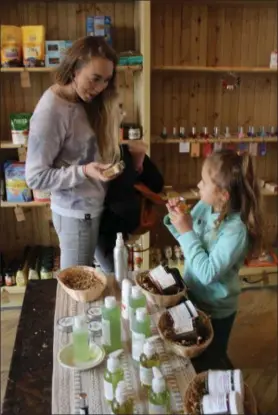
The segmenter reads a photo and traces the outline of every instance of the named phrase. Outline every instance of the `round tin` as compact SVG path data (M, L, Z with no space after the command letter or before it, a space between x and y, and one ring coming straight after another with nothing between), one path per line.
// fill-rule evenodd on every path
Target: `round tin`
M102 316L101 308L96 306L88 309L87 313L87 317L89 322L94 321L100 321Z
M67 316L65 317L61 317L63 318L58 319L57 324L59 330L66 333L71 333L73 330L73 317Z
M102 324L100 322L96 321L91 321L88 325L88 329L91 334L96 337L100 337L102 334Z

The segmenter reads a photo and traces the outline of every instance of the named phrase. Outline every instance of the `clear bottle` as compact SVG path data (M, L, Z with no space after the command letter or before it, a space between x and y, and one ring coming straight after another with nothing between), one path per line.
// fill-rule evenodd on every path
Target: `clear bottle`
M121 335L121 311L119 306L117 305L116 298L112 296L107 296L109 297L105 297L104 305L102 308L102 342L105 349L106 353L110 353L114 351L122 348Z
M108 358L107 363L107 367L104 372L104 394L105 398L109 404L111 404L115 395L115 391L118 383L124 379L124 372L121 366L119 357L123 350L124 349L120 349L111 353Z
M130 330L132 330L133 324L135 319L136 309L142 307L146 307L146 299L145 295L141 291L140 287L136 286L132 286L131 291L131 295L129 301L129 314Z
M158 353L157 354L153 341L159 336L152 336L145 341L143 348L143 352L140 356L140 381L142 386L147 389L150 389L152 385L153 373L152 367L160 367L160 361Z
M135 361L140 362L140 356L143 350L145 339L151 336L151 331L150 316L149 316L146 308L138 308L136 311L136 319L135 319L132 331L132 357Z
M125 246L122 233L117 233L117 235L116 244L113 252L115 277L120 287L123 279L128 278L128 252L126 246Z
M153 367L153 374L152 387L149 392L149 397L148 401L149 405L149 414L170 414L170 395L166 385L165 379L160 371L157 367Z
M130 280L125 278L122 282L122 294L121 299L122 297L121 310L121 314L123 319L128 320L129 318L129 301L131 294L131 292L132 284Z
M228 125L226 128L225 126L225 130L224 137L226 138L230 138L231 134L230 136L230 131Z
M127 389L124 381L120 381L117 386L115 393L115 396L111 405L112 413L116 415L129 415L133 414L133 399L130 397L128 395Z
M86 315L76 315L73 320L73 331L72 335L73 347L73 352L74 360L76 364L85 362L90 359L89 338L89 333L86 319Z

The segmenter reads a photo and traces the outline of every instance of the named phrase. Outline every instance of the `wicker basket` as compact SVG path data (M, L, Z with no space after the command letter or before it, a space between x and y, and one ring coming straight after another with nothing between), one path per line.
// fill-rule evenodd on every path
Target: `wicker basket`
M199 345L185 346L166 338L163 333L167 326L166 311L162 313L159 319L158 324L158 329L159 333L165 344L167 348L177 355L182 357L193 358L198 356L204 352L210 344L214 336L213 328L210 320L208 316L204 312L197 310L200 318L205 326L206 326L209 334L207 339Z
M198 415L201 413L198 410L199 403L204 391L206 377L207 379L208 372L203 372L196 375L194 379L190 383L188 387L184 396L184 413L190 415ZM258 415L256 401L253 394L251 389L249 388L247 384L244 384L244 413L250 415ZM195 407L197 403L197 408Z
M146 297L147 301L151 304L155 304L159 307L168 307L177 305L182 298L186 295L186 289L183 290L176 294L172 295L167 295L155 294L151 293L142 287L140 283L142 276L143 276L149 273L149 271L145 271L136 275L135 282L137 286L139 286Z
M105 275L99 272L95 268L84 266L76 266L74 267L67 268L63 270L57 275L57 279L62 288L66 291L68 295L72 297L75 301L84 303L96 300L101 296L107 285L107 279ZM74 279L74 274L78 275L82 272L87 272L91 273L96 277L99 282L91 288L82 290L78 290L72 289L65 285L64 280L69 270Z

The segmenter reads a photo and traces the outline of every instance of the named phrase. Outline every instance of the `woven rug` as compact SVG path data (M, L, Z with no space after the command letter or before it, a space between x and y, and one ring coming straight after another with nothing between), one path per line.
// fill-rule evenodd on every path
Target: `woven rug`
M98 366L90 370L84 371L73 370L62 367L58 362L57 357L59 350L71 341L71 334L69 334L59 331L56 325L58 319L67 316L72 316L86 312L92 306L99 306L103 304L103 298L92 303L83 304L75 301L69 296L65 292L58 283L57 290L54 324L53 359L52 394L52 414L79 414L79 393L84 392L88 395L89 414L109 414L110 410L105 400L103 392L103 377L106 366L106 359ZM189 359L181 358L167 352L163 342L158 338L156 345L161 361L161 370L166 380L171 396L171 404L172 414L183 414L183 396L190 382L195 375L195 371ZM134 400L134 414L148 414L147 397L143 394L139 379L139 367L133 360L130 353L129 331L128 324L123 323L122 328L123 347L124 351L120 359L124 370L125 380L130 394ZM161 312L153 308L150 311L152 319L152 332L157 334L156 323ZM104 294L116 295L115 289L113 289L113 284L110 280L109 287Z

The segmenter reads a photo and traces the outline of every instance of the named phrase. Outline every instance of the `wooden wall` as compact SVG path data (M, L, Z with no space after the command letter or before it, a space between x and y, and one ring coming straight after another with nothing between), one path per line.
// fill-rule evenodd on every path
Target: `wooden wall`
M226 125L230 127L231 132L236 132L239 125L244 126L246 132L249 125L260 126L277 126L277 73L237 73L241 78L240 88L232 92L223 92L221 82L225 74L220 72L182 71L165 70L166 66L188 65L204 67L209 66L269 67L270 53L277 48L277 4L268 2L240 2L234 7L232 2L185 2L171 2L167 0L162 3L152 2L151 26L152 30L151 42L152 50L151 106L151 131L153 137L157 137L165 125L170 136L174 127L184 126L188 132L195 125L199 132L204 125L212 132L213 126L217 126L223 131ZM162 144L152 144L151 150L152 158L164 174L165 184L179 188L195 187L199 180L203 158L191 158L189 154L179 153L179 144ZM277 181L277 143L269 143L267 147L267 155L254 157L254 161L258 176L263 179ZM266 197L264 203L266 213L265 219L270 241L277 237L277 197ZM162 246L168 243L173 244L173 240L161 225L152 233L152 242Z
M1 6L1 24L18 25L44 25L46 29L46 40L73 40L86 35L86 17L93 15L110 15L113 23L113 45L117 52L132 50L137 46L135 28L139 28L136 6L133 2L85 2L81 3L77 1L39 2L26 2L22 0L11 3L7 2ZM0 208L0 214L0 249L6 251L19 251L27 244L57 245L57 238L49 218L49 214L45 207L24 209L26 221L17 223L13 208ZM0 73L1 106L0 125L0 141L11 141L9 118L10 112L32 112L41 95L52 84L52 76L48 73L30 73L31 88L22 88L20 84L20 75L16 73ZM127 112L127 122L138 121L139 112L134 99L134 91L138 90L138 84L142 75L129 73L118 73L118 84L121 99ZM14 159L18 156L16 150L0 150L0 162L6 159Z

